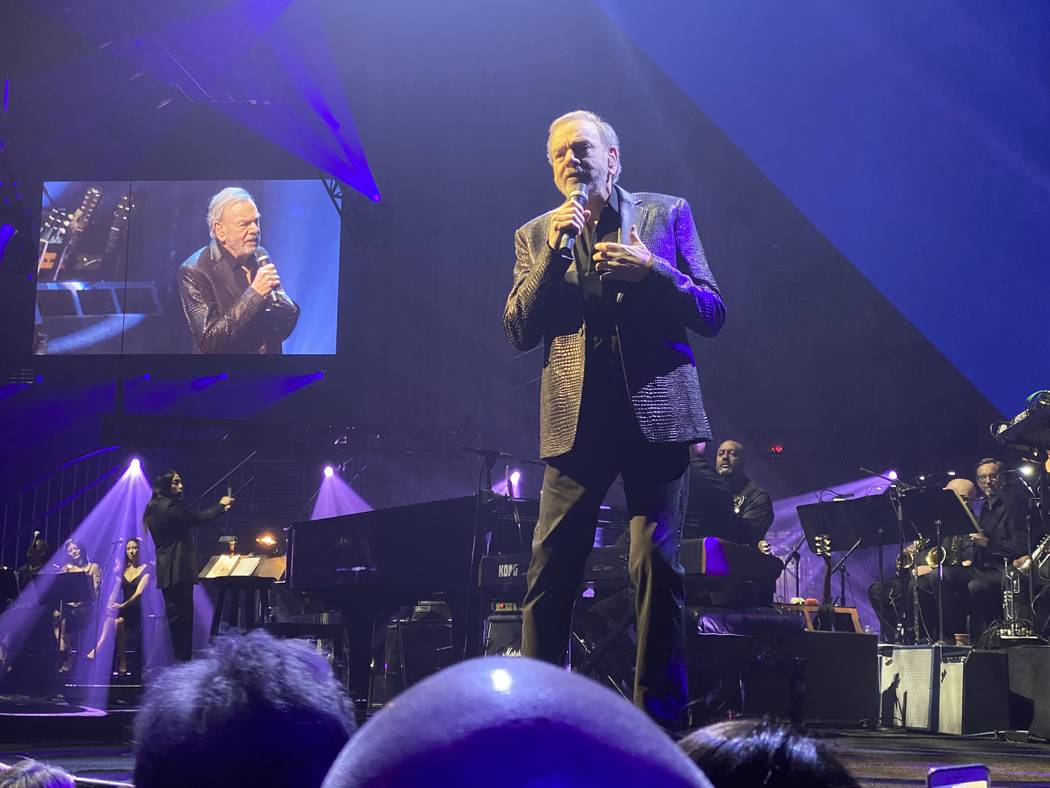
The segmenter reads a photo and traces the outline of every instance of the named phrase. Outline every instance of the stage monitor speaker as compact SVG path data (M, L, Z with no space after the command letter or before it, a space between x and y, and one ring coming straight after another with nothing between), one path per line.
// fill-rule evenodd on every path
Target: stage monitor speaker
M1009 668L1010 730L1028 730L1030 735L1042 739L1050 739L1050 646L1018 646L1007 650Z
M987 732L1008 730L1010 724L1009 713L1009 675L1007 654L1003 652L973 651L968 654L943 656L939 677L939 709L937 730L942 733L967 735Z
M865 633L812 631L801 632L783 640L774 651L783 660L801 660L803 667L802 679L804 688L801 718L809 723L867 726L874 725L878 712L878 673L877 636Z
M937 730L938 718L939 680L942 658L965 656L971 650L967 647L935 646L885 646L880 649L880 722L883 727L896 727L931 732Z

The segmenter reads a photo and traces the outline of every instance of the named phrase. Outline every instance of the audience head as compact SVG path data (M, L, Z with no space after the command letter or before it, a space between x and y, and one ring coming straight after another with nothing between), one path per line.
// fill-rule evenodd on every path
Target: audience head
M692 733L679 744L683 750L704 772L715 788L859 788L859 784L833 754L819 743L778 722L765 720L737 720L713 724Z
M213 786L252 785L317 787L354 728L348 702L324 658L304 642L276 639L260 629L245 636L236 635L220 638L203 658L164 671L147 691L135 724L134 750L135 760L134 783L139 788L162 786Z
M346 746L324 782L325 788L452 786L463 788L497 785L513 788L546 785L612 788L619 786L709 786L703 776L676 747L669 737L637 708L594 681L527 658L488 657L459 663L413 686L376 714Z
M24 759L5 769L0 771L0 788L74 788L75 784L73 777L63 769L30 759Z

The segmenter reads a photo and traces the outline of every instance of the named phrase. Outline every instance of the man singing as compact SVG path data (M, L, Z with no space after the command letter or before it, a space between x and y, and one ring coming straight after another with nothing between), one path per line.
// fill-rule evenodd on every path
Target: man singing
M236 354L281 354L283 341L291 334L299 317L299 307L284 292L275 267L265 250L260 245L260 215L252 196L242 188L227 187L212 197L207 214L211 243L194 253L181 264L178 273L180 295L184 311L193 339L193 353Z
M549 130L547 151L555 185L567 200L559 207L528 222L516 232L514 280L503 314L504 332L520 351L545 343L540 399L540 449L547 461L523 613L523 654L560 664L569 638L573 603L594 538L599 505L617 475L622 475L630 518L629 576L635 588L638 641L634 701L663 725L676 726L685 707L683 573L678 561L681 497L691 444L711 437L686 328L708 337L716 335L725 320L725 306L707 263L688 202L680 198L651 193L631 194L616 184L621 171L620 144L613 128L592 112L575 111L555 119Z

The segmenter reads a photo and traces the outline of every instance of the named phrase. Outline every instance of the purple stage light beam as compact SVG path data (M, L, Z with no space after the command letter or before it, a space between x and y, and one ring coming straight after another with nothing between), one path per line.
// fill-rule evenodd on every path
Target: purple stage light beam
M331 466L327 466L310 518L312 520L358 513L372 511L372 507L340 477L333 472L330 476L327 472Z

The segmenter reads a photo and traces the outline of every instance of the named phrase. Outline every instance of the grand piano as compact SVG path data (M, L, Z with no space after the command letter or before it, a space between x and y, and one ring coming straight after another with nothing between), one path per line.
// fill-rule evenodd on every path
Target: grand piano
M350 631L350 692L355 699L367 697L369 665L375 636L400 607L411 606L420 600L444 599L452 612L454 650L465 651L468 632L467 621L477 620L477 613L468 610L477 505L474 495L291 524L287 529L288 545L287 587L292 590L323 593L329 608L341 611Z

